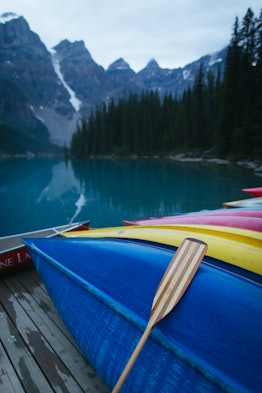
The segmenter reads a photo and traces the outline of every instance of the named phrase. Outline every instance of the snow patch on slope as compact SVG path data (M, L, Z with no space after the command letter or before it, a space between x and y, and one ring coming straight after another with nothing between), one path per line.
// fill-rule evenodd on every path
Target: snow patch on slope
M80 116L79 112L76 112L73 117L70 121L65 117L60 114L53 109L48 107L42 107L36 108L30 107L33 111L36 118L37 118L48 128L50 137L50 141L54 144L61 147L68 146L70 145L72 135L75 131L77 122L78 122Z
M224 60L220 57L218 57L218 53L216 52L210 55L209 65L211 68L214 64L218 63L222 63L223 61Z
M190 70L185 70L187 69L183 70L183 79L185 80L190 79L190 73L191 75Z
M54 69L59 79L68 92L70 96L70 101L72 105L77 112L80 110L82 103L78 98L77 98L75 93L65 81L61 71L59 60L56 54L56 51L52 50L50 51L51 55Z
M20 18L20 16L14 13L8 12L10 13L5 13L1 15L0 16L0 23L4 24L10 22L11 20Z

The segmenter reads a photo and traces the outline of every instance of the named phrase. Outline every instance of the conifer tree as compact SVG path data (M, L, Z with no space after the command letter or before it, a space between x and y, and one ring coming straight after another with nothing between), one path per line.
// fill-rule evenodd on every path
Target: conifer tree
M76 131L72 138L71 149L71 154L81 157L112 154L123 155L146 155L182 153L203 153L207 151L211 152L222 158L262 158L262 33L262 17L255 18L252 10L248 9L241 24L236 17L227 53L224 76L220 74L220 69L216 78L211 72L205 73L202 64L195 79L193 86L186 89L181 97L174 97L168 93L161 101L156 91L145 91L139 96L133 93L124 95L116 104L112 99L108 105L104 104L97 107L88 120L84 118L77 124Z
M250 159L258 158L262 161L262 109L262 8L260 14L255 23L255 56L254 63L255 61L254 80L255 80L253 88L253 100L250 105L250 113L249 130L249 140L248 147L250 151Z
M194 110L193 115L193 127L191 137L192 145L191 143L192 148L197 150L201 149L206 148L205 143L206 145L206 121L205 110L204 93L205 95L204 88L205 90L204 83L204 75L203 64L201 63L198 73L196 76L193 88L193 106Z
M220 120L215 141L217 154L221 157L228 157L232 151L234 144L234 133L236 132L238 125L237 112L239 97L239 83L241 75L241 61L240 34L239 21L237 17L234 26L232 38L228 49L226 61L225 70L221 100L221 107Z

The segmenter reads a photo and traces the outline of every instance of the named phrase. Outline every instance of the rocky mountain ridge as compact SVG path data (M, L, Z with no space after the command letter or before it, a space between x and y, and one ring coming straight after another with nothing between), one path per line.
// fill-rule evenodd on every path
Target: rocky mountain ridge
M226 49L212 55L207 55L183 68L173 69L162 69L153 58L146 67L137 73L131 69L124 59L118 59L106 69L96 63L82 41L71 42L65 39L57 45L49 52L37 34L33 32L24 17L8 13L0 16L0 86L5 86L0 92L0 136L3 141L10 139L12 131L17 129L17 124L24 129L23 138L28 127L32 135L32 143L27 150L39 151L41 142L36 149L36 139L45 141L45 150L50 148L47 142L60 147L69 144L72 133L75 129L77 120L82 116L88 117L95 106L103 103L107 103L112 99L117 100L122 97L124 93L135 92L139 94L146 90L156 90L162 98L166 93L181 95L186 88L192 84L202 62L205 72L211 70L215 75L219 68L223 71L226 53ZM19 149L19 137L15 151L20 152L26 147ZM21 94L13 94L14 87ZM9 146L11 143L5 143L1 146ZM0 147L2 151L7 150Z

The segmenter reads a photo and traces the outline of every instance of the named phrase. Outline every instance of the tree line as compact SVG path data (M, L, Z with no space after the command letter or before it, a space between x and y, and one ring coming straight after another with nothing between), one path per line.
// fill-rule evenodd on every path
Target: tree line
M244 159L262 159L262 9L259 17L255 17L253 12L249 7L241 23L236 18L227 52L224 74L219 73L216 77L210 72L206 73L201 64L193 85L185 90L182 96L178 97L166 94L162 100L156 91L145 91L140 95L135 93L125 94L117 103L112 99L108 105L97 106L88 119L82 118L72 138L70 149L71 155L79 157L114 155L123 156L136 155L141 156L168 155L181 153L191 155L214 156L233 160Z

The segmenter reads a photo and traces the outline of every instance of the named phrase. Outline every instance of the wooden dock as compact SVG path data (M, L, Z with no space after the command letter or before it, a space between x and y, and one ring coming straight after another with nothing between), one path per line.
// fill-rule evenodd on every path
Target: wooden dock
M0 391L10 393L81 393L85 392L92 393L109 393L108 389L83 356L59 316L44 286L34 268L30 268L0 277Z

